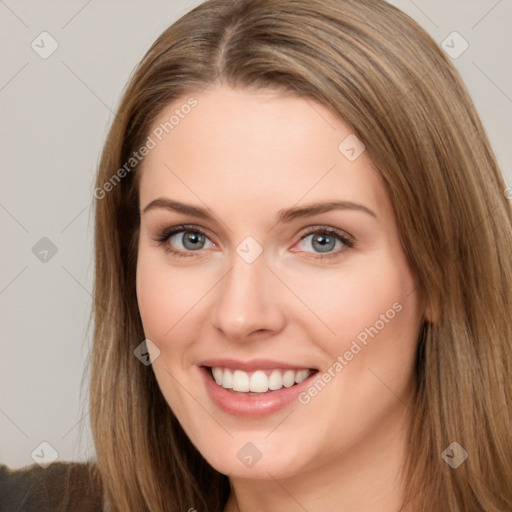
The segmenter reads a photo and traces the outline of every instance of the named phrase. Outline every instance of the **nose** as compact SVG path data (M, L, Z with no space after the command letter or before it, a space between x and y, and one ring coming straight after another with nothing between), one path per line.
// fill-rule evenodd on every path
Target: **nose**
M283 329L286 322L286 316L283 302L285 298L282 284L267 266L263 254L250 264L245 261L235 253L233 257L231 268L216 288L216 295L211 315L212 324L225 338L235 341L247 341L269 337Z

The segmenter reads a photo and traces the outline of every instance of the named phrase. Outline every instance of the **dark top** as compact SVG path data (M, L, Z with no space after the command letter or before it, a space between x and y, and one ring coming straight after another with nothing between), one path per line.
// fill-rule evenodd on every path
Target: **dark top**
M10 470L6 465L0 465L0 512L103 512L101 487L89 477L89 463L61 462L55 462L45 469L36 464L17 470Z

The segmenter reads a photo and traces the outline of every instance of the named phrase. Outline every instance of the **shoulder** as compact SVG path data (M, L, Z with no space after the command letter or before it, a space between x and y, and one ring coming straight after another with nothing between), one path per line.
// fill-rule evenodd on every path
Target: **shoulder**
M56 462L45 469L36 464L21 469L11 470L5 465L0 465L0 501L2 511L45 512L102 512L102 491L92 463L62 462Z

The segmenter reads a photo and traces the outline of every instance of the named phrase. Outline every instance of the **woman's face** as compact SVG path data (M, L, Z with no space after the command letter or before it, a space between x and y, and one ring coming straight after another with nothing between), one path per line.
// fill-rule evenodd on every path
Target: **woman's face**
M140 184L141 223L137 272L137 295L144 330L154 357L152 366L162 393L191 440L215 469L236 478L281 478L314 471L321 466L339 464L357 454L373 455L402 438L415 386L414 369L418 335L424 312L418 291L401 246L395 216L381 177L349 127L319 102L270 91L234 90L222 85L181 99L168 106L153 126L149 153L144 159Z

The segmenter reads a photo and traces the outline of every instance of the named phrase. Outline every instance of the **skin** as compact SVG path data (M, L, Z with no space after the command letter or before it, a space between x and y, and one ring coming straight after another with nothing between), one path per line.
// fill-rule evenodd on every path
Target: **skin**
M233 490L225 511L311 511L329 510L398 512L403 491L401 471L416 382L414 369L418 335L426 311L401 246L395 215L383 182L366 152L350 162L337 147L353 130L326 107L314 101L269 90L233 90L224 84L193 95L199 104L144 158L140 185L141 226L138 253L137 296L145 334L161 351L152 365L162 393L193 443L213 467L229 476ZM212 402L198 373L198 364L207 358L222 357L246 360L257 358L273 359L327 371L365 328L372 326L397 302L402 308L352 359L306 406L296 401L276 413L256 419L227 415ZM280 209L330 200L350 201L371 209L377 218L358 210L336 210L277 224L275 218ZM301 240L310 227L336 227L355 239L354 248L337 241L329 259L314 258L321 253L311 235ZM160 229L190 223L208 233L202 249L186 251L181 233L164 242L154 241ZM152 200L163 197L211 209L213 217L207 220L157 207L142 212ZM264 249L250 265L236 253L236 247L249 235ZM250 469L240 462L236 453L251 441L263 455ZM155 123L156 127L187 101L188 96L169 104ZM192 256L181 258L166 252L168 246Z

